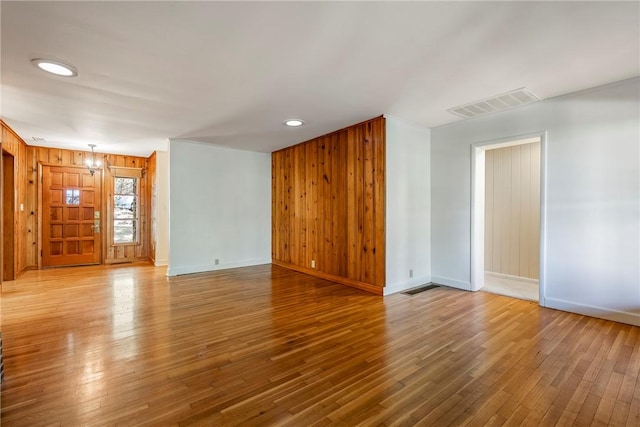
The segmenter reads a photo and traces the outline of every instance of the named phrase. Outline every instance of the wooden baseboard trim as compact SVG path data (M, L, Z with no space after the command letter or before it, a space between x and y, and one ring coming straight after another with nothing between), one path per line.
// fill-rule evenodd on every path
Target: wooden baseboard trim
M130 263L150 263L150 259L147 257L135 257L131 258L110 259L105 259L103 263L105 265L123 264Z
M302 267L287 263L275 260L272 260L272 264L319 278L337 283L362 290L373 294L383 296L383 287L381 287L366 283L350 279L321 272L314 269Z

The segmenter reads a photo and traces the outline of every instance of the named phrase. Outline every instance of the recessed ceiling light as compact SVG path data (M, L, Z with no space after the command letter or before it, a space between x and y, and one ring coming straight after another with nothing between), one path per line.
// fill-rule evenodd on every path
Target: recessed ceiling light
M298 127L303 125L306 123L302 120L298 119L288 119L284 121L283 124L290 127Z
M72 66L68 64L58 61L54 60L37 58L31 60L32 64L42 70L59 76L68 77L76 77L78 74L77 70Z

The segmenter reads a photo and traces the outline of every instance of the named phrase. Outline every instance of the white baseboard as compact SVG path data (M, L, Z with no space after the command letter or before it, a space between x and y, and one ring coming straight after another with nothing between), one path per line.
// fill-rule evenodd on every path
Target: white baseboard
M520 282L528 283L539 284L539 280L525 277L510 275L499 273L489 271L485 271L485 275L491 277L507 279Z
M471 286L470 282L462 281L454 279L435 275L431 275L431 282L435 284L439 284L448 286L460 289L469 291L471 290Z
M593 306L585 305L559 299L551 298L546 297L543 305L548 308L551 308L584 315L614 321L631 325L640 326L640 314Z
M168 264L168 260L155 260L154 262L154 266L167 266Z
M405 291L416 287L422 285L429 283L432 281L430 276L423 276L425 277L412 278L408 281L405 281L386 285L383 290L383 295L388 295Z
M167 271L167 276L173 276L196 273L221 270L235 268L246 267L267 264L271 264L271 258L265 259L249 260L234 262L222 263L217 265L211 264L187 266L169 267Z

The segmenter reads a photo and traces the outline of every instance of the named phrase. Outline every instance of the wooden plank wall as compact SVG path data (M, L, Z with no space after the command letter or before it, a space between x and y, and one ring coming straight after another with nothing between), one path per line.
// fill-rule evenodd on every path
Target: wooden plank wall
M272 153L272 260L276 264L379 294L385 285L385 121L383 117L378 118Z
M149 260L155 264L156 254L155 248L157 240L156 232L157 222L157 185L156 181L157 177L157 156L155 151L148 159L147 164L148 169L147 172L147 199L149 202L149 224L148 241L147 243Z
M102 226L103 263L108 264L148 259L148 223L147 180L146 175L140 179L139 199L140 217L139 221L140 231L140 243L129 245L111 245L113 205L113 181L114 171L117 167L140 168L147 169L147 159L143 157L96 153L96 159L100 159L104 166L102 171L103 177ZM84 166L86 161L91 155L91 151L78 151L30 146L28 150L29 167L33 167L33 173L36 182L35 195L37 199L39 179L38 174L38 164L44 164L70 166ZM107 164L111 165L112 169L106 168Z
M534 279L539 279L540 164L540 142L525 144L485 151L485 271Z
M29 254L33 251L34 255L37 248L32 247L32 238L36 238L35 230L32 225L35 224L34 217L31 213L30 207L26 202L26 197L29 186L27 179L27 165L26 161L27 145L10 127L0 120L0 125L2 128L2 150L14 156L14 181L16 189L14 210L14 216L15 220L14 227L14 271L18 274L30 266L31 260ZM20 210L20 204L25 205L24 211ZM34 213L36 208L33 208Z
M15 185L14 181L15 177L15 157L3 152L2 159L2 166L0 175L3 181L4 190L2 194L2 236L10 236L13 238L2 239L2 279L6 281L15 280L17 263L15 259L15 250L16 238L15 227L17 223L15 216Z
M27 269L37 269L39 265L39 230L38 203L40 179L39 164L46 164L68 166L84 166L87 158L91 155L91 151L76 151L27 145L8 125L0 121L2 128L2 149L15 156L16 206L16 271L21 272ZM114 246L110 245L110 230L108 226L112 212L112 174L106 167L104 171L102 214L103 224L103 262L114 263L148 259L149 228L148 224L149 210L147 180L146 176L140 180L140 235L141 243L137 245L124 245ZM147 168L148 159L143 157L117 155L96 153L96 158L115 166L141 168ZM24 204L24 210L20 211L20 204Z
M107 244L104 263L113 263L126 262L149 259L148 249L149 239L149 210L150 206L148 196L148 179L146 174L148 159L141 157L114 155L105 155L103 163L113 165L111 170L104 168L105 178L104 186L105 198L103 206L105 206L107 219L106 224L105 231L108 241L111 242L112 228L113 201L114 183L113 177L116 173L117 167L139 168L145 170L139 180L139 244L113 246L115 245Z

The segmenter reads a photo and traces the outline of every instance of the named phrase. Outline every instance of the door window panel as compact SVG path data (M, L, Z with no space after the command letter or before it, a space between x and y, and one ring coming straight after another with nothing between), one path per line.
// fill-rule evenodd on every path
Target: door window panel
M79 205L80 203L80 190L76 189L66 189L66 204L69 205Z

